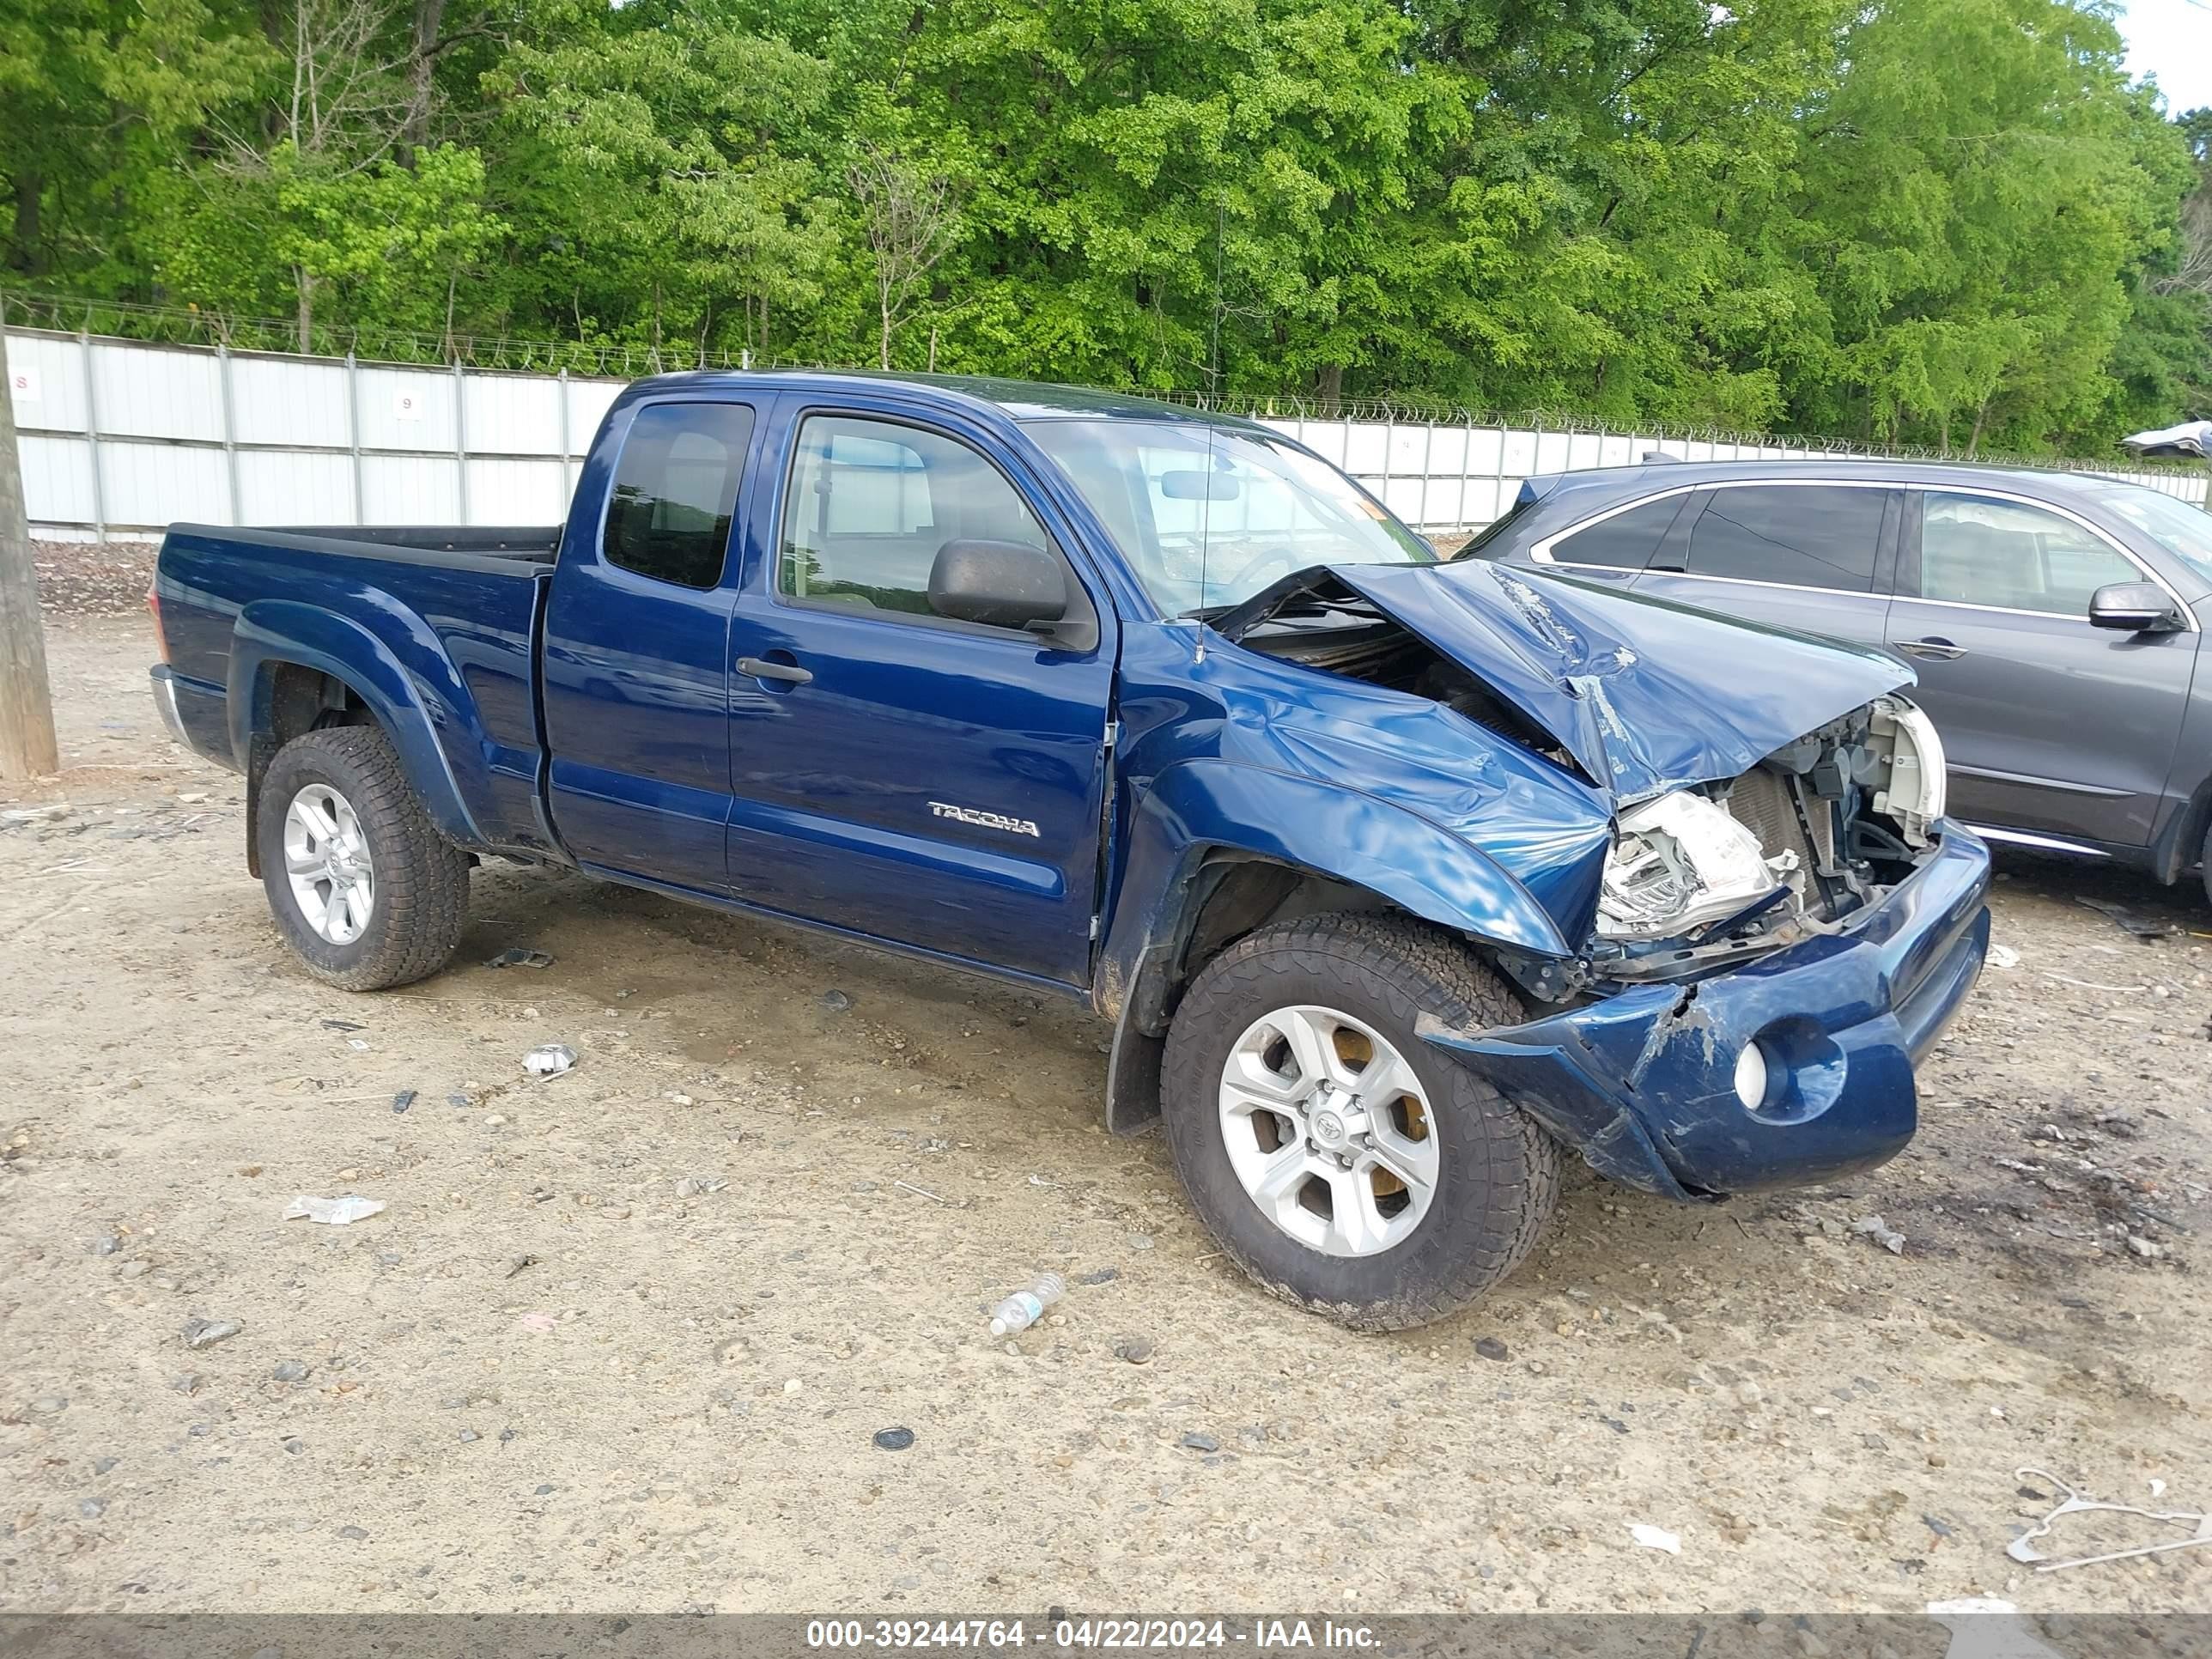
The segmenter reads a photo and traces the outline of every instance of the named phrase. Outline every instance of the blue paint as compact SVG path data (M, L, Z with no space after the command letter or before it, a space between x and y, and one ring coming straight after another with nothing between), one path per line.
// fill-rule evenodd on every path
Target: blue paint
M386 728L439 829L461 846L574 862L590 873L726 908L763 913L1080 998L1118 1023L1114 1088L1147 1076L1194 904L1224 860L1262 859L1331 878L1527 961L1571 963L1587 947L1617 811L1660 790L1735 776L1796 737L1911 679L1897 661L1576 582L1480 564L1334 567L1278 586L1340 580L1480 679L1567 751L1562 765L1429 699L1303 666L1160 611L1079 492L1023 428L1026 418L1200 419L1140 401L1032 387L815 375L703 375L640 382L617 398L582 470L569 522L559 531L396 532L380 544L335 531L171 530L157 578L170 663L155 671L186 742L231 765L251 766L274 720L268 688L283 664L328 674ZM1970 988L1986 939L1986 853L1948 824L1919 871L1836 930L1697 983L1628 988L1505 1032L1428 1031L1613 1177L1676 1197L1831 1177L1892 1156L1914 1128L1912 1064ZM1070 588L1097 617L1096 643L790 599L773 580L795 434L805 416L827 411L910 424L971 446L1003 475L1065 559ZM625 433L645 406L743 403L754 415L720 581L696 589L652 580L604 557L605 508ZM1733 1095L1736 1048L1757 1035L1776 1058L1775 1095L1754 1115ZM805 668L805 684L760 677L761 662Z
M1746 622L1717 649L1703 611L1564 576L1542 577L1477 558L1437 568L1371 566L1332 572L1462 662L1481 665L1484 678L1565 744L1591 777L1603 782L1622 807L1691 783L1735 777L1805 732L1808 707L1843 713L1914 681L1913 672L1888 653Z
M543 849L534 791L541 752L533 697L533 622L543 569L490 560L435 565L316 535L176 526L164 540L156 577L170 665L179 680L225 688L228 700L224 745L202 750L243 769L253 723L267 719L267 667L287 661L334 675L382 719L435 823L458 842Z
M1881 902L1849 916L1841 927L1693 986L1641 986L1589 1006L1504 1030L1467 1033L1425 1020L1423 1035L1478 1069L1610 1177L1670 1198L1833 1180L1887 1161L1911 1139L1917 1119L1913 1063L1926 1053L1970 989L1988 946L1987 848L1968 831L1946 823L1939 852ZM1755 1112L1736 1097L1733 1073L1739 1049L1754 1038L1765 1043L1773 1071L1767 1098Z
M892 386L801 383L776 399L769 424L781 447L749 489L730 656L799 663L814 677L804 688L733 675L727 725L732 795L726 860L732 893L763 908L1078 987L1091 979L1109 712L1118 642L1114 592L1090 557L1083 529L1042 483L1047 470L1000 412ZM891 418L967 443L994 459L1060 549L1102 623L1096 646L1073 652L1040 636L793 601L775 592L773 574L788 479L781 459L805 417L841 414ZM1030 827L1013 833L942 813L940 807L979 809Z

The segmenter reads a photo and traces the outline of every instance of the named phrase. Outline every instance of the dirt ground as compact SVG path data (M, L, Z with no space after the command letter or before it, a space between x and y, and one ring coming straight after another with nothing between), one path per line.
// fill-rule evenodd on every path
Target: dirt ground
M2050 1474L2126 1504L2212 1507L2212 1342L2202 1233L2212 1224L2206 912L2199 893L2039 862L2003 866L1995 934L2018 963L1992 969L1924 1076L1924 1131L1893 1164L1844 1185L1702 1209L1669 1206L1575 1174L1538 1256L1480 1308L1396 1339L1354 1336L1271 1299L1240 1278L1187 1212L1158 1137L1115 1140L1099 1128L1103 1030L1072 1007L559 873L488 867L456 966L408 992L352 997L309 981L283 952L242 858L242 784L168 743L146 694L143 578L125 559L58 605L49 634L68 772L51 785L0 787L0 1607L21 1610L997 1610L1901 1609L1983 1593L2035 1610L2206 1608L2212 1550L2034 1575L2005 1546L2057 1500ZM1073 1281L1048 1323L1011 1344L988 1338L984 1309L1042 1267ZM2177 1535L2172 1525L2069 1516L2045 1549L2064 1556ZM389 1206L349 1228L281 1218L292 1196L356 1192ZM2082 896L2180 924L2176 935L2139 941ZM581 1056L568 1076L526 1079L523 1051L554 1041ZM545 969L483 965L510 945L551 952ZM1636 1545L1632 1522L1679 1534L1679 1556ZM1853 1229L1873 1214L1905 1236L1900 1255ZM193 1320L237 1322L234 1335L189 1348Z

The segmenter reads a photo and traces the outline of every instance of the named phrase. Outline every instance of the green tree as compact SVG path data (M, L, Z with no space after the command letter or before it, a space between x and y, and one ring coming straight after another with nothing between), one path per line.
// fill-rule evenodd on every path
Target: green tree
M78 291L111 295L142 289L157 235L148 222L142 187L179 161L211 114L245 96L273 64L273 57L230 6L186 0L0 0L0 198L6 205L0 267L22 278L64 280Z
M2212 378L2212 225L2204 112L2172 121L2123 72L2118 33L2094 0L0 0L0 258L12 280L66 292L288 317L295 343L327 349L365 334L412 352L465 336L554 337L677 364L715 356L984 371L1144 389L1447 400L1613 422L1662 422L1925 441L1960 452L2106 448L2120 432L2204 407Z
M841 230L817 126L830 95L831 67L771 35L753 32L735 12L647 0L614 11L579 0L553 0L486 78L497 112L506 211L531 228L515 282L523 302L589 337L691 339L702 349L731 340L764 353L773 349L776 319L822 304L823 275Z
M2096 447L2112 436L2193 418L2212 417L2212 107L2185 112L2171 124L2191 166L2171 242L2130 277L2131 312L2115 344L2110 371L2118 392L2109 415L2073 434L2078 447Z
M2128 276L2169 234L2179 195L2171 137L2153 137L2144 106L2125 86L2119 37L2104 12L2056 0L1944 0L1941 5L1883 8L1852 27L1845 41L1846 70L1808 118L1809 140L1790 240L1797 257L1814 270L1831 316L1831 349L1792 383L1792 415L1798 424L1875 436L1927 438L1971 454L1988 442L2014 449L2044 449L2112 397L2107 366L2130 308Z

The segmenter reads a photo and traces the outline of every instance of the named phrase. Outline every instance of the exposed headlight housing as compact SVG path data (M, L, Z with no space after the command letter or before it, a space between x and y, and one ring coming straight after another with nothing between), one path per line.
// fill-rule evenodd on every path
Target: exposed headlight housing
M1935 726L1923 710L1905 698L1892 695L1878 699L1871 705L1869 735L1876 749L1887 750L1888 776L1874 791L1872 810L1893 820L1909 847L1929 846L1929 825L1945 813L1947 793L1946 762L1942 741Z
M1602 878L1596 931L1603 937L1630 940L1666 937L1730 915L1781 885L1783 876L1765 858L1757 836L1722 805L1702 794L1682 790L1660 797L1624 813Z

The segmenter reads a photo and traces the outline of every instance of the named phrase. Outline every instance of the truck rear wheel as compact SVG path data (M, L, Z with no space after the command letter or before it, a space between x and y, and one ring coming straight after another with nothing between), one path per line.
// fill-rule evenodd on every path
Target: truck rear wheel
M262 782L255 830L262 878L275 921L287 942L315 977L348 990L369 991L410 983L438 970L451 956L467 922L469 859L439 835L411 787L387 738L375 727L354 726L319 729L293 740L276 753Z
M1359 1330L1397 1330L1431 1322L1475 1301L1528 1255L1556 1200L1559 1152L1541 1130L1472 1073L1435 1052L1414 1034L1420 1012L1478 1027L1513 1024L1522 1017L1514 995L1445 932L1405 918L1352 913L1309 918L1267 927L1223 951L1197 975L1172 1019L1163 1074L1163 1113L1172 1157L1195 1207L1227 1253L1268 1290Z

